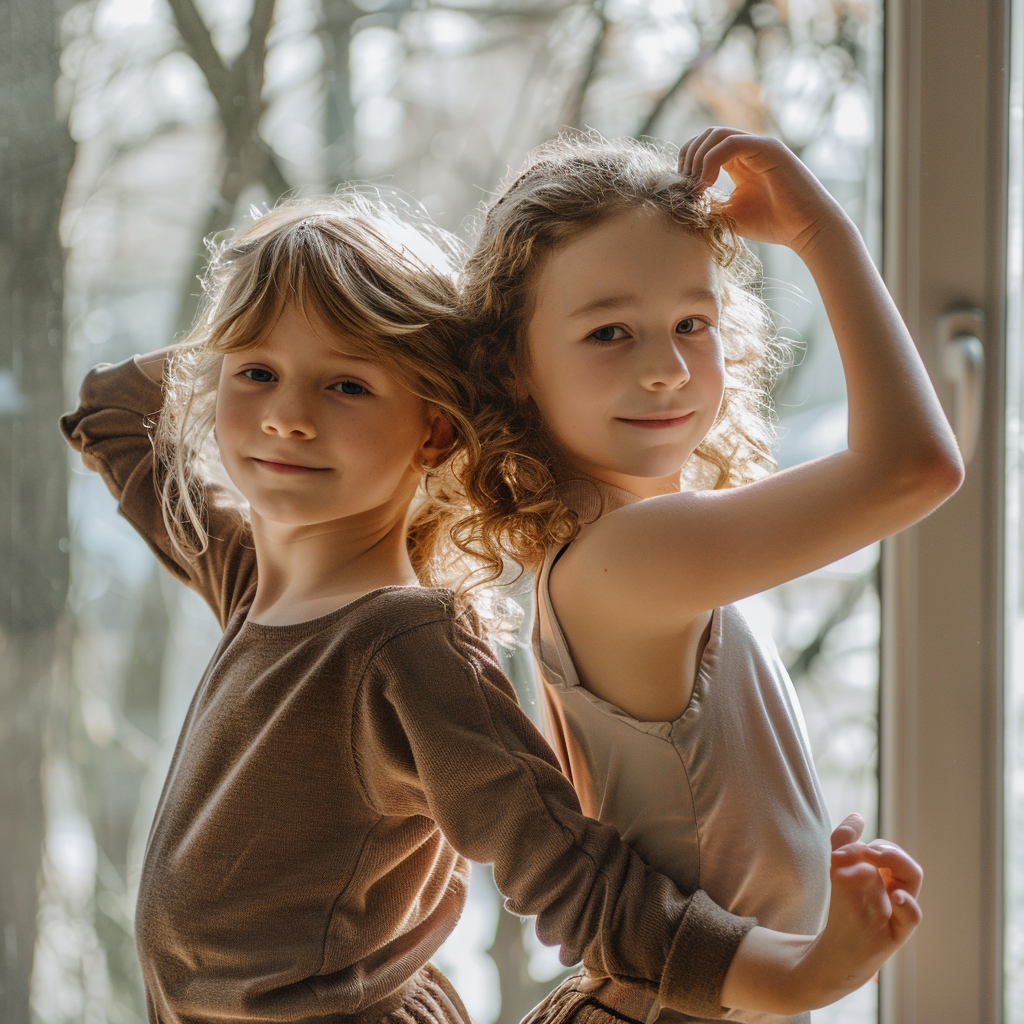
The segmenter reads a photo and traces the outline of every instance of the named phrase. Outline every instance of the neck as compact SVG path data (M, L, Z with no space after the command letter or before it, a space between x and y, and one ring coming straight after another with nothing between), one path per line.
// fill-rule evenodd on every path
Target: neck
M564 452L557 452L552 462L552 469L561 491L581 481L595 485L602 494L603 513L630 501L680 492L681 488L680 473L662 478L646 478L617 473L597 465L584 465ZM614 491L623 493L614 496Z
M285 526L252 514L252 530L258 568L257 590L248 619L268 625L287 625L321 616L373 590L388 586L418 586L418 581L406 548L406 511L384 508L309 527Z
M636 496L641 499L676 493L681 490L680 473L668 477L658 478L635 477L617 473L607 470L600 470L594 477L598 482Z

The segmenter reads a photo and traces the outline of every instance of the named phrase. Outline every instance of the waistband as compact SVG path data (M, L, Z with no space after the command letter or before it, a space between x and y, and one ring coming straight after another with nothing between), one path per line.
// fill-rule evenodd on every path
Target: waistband
M559 984L520 1024L656 1024L716 1024L711 1018L693 1016L661 1005L654 986L639 982L626 984L610 978L590 977L582 969ZM748 1024L811 1024L810 1013L793 1017L784 1017L752 1011L724 1010L720 1019Z

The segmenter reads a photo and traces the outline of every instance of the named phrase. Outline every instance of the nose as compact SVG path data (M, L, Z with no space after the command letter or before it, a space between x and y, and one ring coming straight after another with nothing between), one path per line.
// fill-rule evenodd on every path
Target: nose
M690 372L677 335L673 332L669 335L661 335L647 339L637 348L640 362L640 382L646 389L654 391L678 389L690 379Z
M282 386L274 389L273 393L267 398L262 412L261 421L262 430L269 435L299 439L316 437L317 430L309 401L297 387Z

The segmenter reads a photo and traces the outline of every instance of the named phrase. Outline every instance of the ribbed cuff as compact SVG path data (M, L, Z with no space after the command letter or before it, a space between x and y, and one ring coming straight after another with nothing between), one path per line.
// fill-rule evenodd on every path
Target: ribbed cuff
M721 1005L720 996L725 977L739 944L758 921L754 918L737 917L723 910L702 890L697 890L691 898L690 904L672 943L659 990L659 999L662 1006L703 1018L721 1018L726 1011Z

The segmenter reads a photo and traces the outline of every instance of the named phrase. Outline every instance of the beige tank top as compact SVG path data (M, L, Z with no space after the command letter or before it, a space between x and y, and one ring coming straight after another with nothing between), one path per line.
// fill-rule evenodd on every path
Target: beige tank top
M756 638L738 607L730 605L713 610L709 637L698 667L692 696L682 716L673 722L642 722L587 691L579 681L551 603L548 582L551 569L566 546L551 548L538 577L534 647L541 674L540 695L545 731L588 816L612 823L650 866L670 877L684 893L701 888L727 911L757 918L762 927L813 935L824 925L829 895L830 825L810 754L806 730L793 685L773 645ZM603 488L567 489L561 497L587 521L636 497ZM725 1019L761 1024L810 1021L809 1014L788 1018L746 1011L731 1011ZM695 1020L653 1006L647 1020Z

